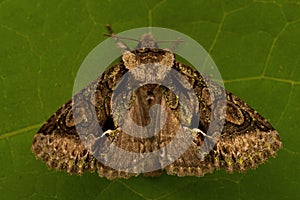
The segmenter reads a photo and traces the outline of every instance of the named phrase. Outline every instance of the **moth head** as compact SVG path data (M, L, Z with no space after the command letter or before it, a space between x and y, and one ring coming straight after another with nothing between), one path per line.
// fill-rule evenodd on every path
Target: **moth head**
M148 48L157 49L158 47L157 43L154 38L152 34L150 33L146 34L143 34L140 41L137 46L137 49L143 49Z
M132 51L128 50L125 50L122 56L122 59L126 68L130 70L140 65L146 64L145 65L151 64L169 66L167 67L172 67L174 63L175 58L173 53L171 52L172 51L159 49L157 42L151 33L147 33L142 35L140 40L136 48L137 49Z

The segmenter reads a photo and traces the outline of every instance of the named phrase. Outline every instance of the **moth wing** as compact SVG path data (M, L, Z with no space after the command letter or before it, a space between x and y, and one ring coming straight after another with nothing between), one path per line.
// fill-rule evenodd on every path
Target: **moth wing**
M275 157L278 150L283 146L278 133L270 124L270 123L242 100L225 90L226 104L225 122L223 128L218 137L206 135L211 119L211 107L206 105L218 104L218 98L216 98L214 93L210 94L207 89L206 83L203 82L204 79L199 72L184 64L177 62L175 67L180 68L182 73L187 76L197 94L199 102L200 119L199 126L199 131L196 135L193 143L183 155L170 165L165 168L166 173L181 176L202 176L207 173L211 173L216 169L224 169L229 172L238 171L242 172L250 168L256 168L259 164L263 163L270 157ZM199 150L202 145L211 145L210 151L203 153ZM184 73L189 70L193 73ZM196 74L192 77L189 77L190 74Z
M97 118L96 121L104 131L111 128L112 124L110 113L110 104L112 89L116 81L127 71L121 62L105 71L102 75L81 91L59 109L48 119L34 136L32 146L31 148L37 159L44 161L48 167L66 171L72 174L81 174L86 171L94 172L97 168L100 177L105 177L109 179L118 177L128 178L134 175L125 172L121 172L108 167L96 160L90 148L84 145L77 132L76 126L86 119L93 121ZM79 113L74 121L74 100L76 105L81 104L84 106L84 113ZM92 115L92 109L96 110L96 116ZM93 126L88 126L89 130L93 128Z
M56 112L51 116L48 120L40 129L33 139L32 147L31 148L37 159L39 159L45 162L49 168L54 168L58 170L64 170L72 174L72 173L81 174L86 171L95 171L97 162L91 153L91 152L87 150L81 141L76 131L76 127L72 123L72 99L65 104Z

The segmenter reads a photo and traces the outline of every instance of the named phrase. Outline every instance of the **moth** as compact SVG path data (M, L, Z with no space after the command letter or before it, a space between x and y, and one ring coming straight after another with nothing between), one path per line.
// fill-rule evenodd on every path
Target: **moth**
M76 174L80 175L87 171L93 172L97 170L99 176L109 179L126 178L140 175L131 171L115 169L98 160L96 155L107 157L108 152L101 152L101 145L111 143L121 149L141 155L156 151L165 147L175 138L180 122L184 123L184 132L191 136L192 141L182 153L177 158L166 164L172 152L165 151L154 161L150 161L143 164L151 167L154 163L158 166L153 171L149 170L143 173L147 176L159 176L164 170L167 174L181 176L195 176L199 177L219 169L224 169L229 172L237 171L242 172L248 169L253 169L266 161L270 157L275 157L282 144L278 132L272 127L270 123L242 100L231 93L221 88L215 83L190 66L177 60L175 54L170 50L158 48L158 44L150 33L142 36L135 50L131 50L119 40L108 26L110 32L109 36L114 37L121 48L124 48L124 52L119 62L106 70L102 75L83 89L54 113L43 125L34 136L31 149L36 158L45 162L48 167L66 171L71 174ZM130 94L128 105L122 105L122 99L127 95L119 87L120 81L129 89L139 79L148 79L166 76L171 69L183 77L184 81L173 77L171 83L181 88L194 92L196 99L191 107L187 102L193 101L188 92L182 92L175 94L171 89L159 84L152 83L141 85ZM154 126L158 134L152 134L148 131L149 137L136 137L129 134L121 126L130 117L139 127L148 126L151 122L151 110L154 105L161 105L164 110L154 113L163 119L163 112L167 113L162 127ZM223 120L222 129L213 134L209 134L209 128L213 120L217 122ZM83 127L87 130L84 136L88 142L84 142L78 133L78 127ZM117 161L121 165L132 164L130 159L120 157ZM141 64L148 75L142 76L136 70ZM75 100L83 104L83 111L74 109ZM220 101L219 97L222 92L225 97L225 104L218 107ZM174 151L181 150L183 143L179 141ZM213 106L218 108L223 115L213 113ZM117 110L122 108L128 111L128 117ZM121 79L127 73L134 75L127 79ZM190 127L191 121L196 120L197 127ZM200 154L200 149L205 146L208 151ZM89 111L93 109L97 114L93 117ZM104 132L97 131L96 126L100 126ZM192 117L187 120L185 113L189 113ZM166 70L161 70L160 65L166 66ZM188 83L192 89L188 89L184 80ZM133 130L132 126L127 126L126 130ZM158 68L150 69L152 65ZM103 138L107 140L103 144Z

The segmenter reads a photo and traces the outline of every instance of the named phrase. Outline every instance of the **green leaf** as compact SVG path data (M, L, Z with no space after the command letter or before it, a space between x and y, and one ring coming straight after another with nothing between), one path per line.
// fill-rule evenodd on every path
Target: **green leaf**
M299 120L300 102L300 1L252 1L248 0L182 1L122 1L118 0L106 1L87 0L77 1L41 1L1 0L0 5L0 106L0 199L153 199L295 199L299 198L300 178L300 125ZM284 146L276 158L254 170L241 174L237 173L229 174L222 170L206 175L202 178L188 177L180 178L164 174L157 178L148 178L141 176L127 180L110 181L99 178L97 174L86 173L81 177L53 170L48 170L45 164L35 159L30 149L33 136L44 121L71 97L73 84L76 73L85 57L92 49L104 39L105 23L110 23L116 32L144 26L158 26L177 30L190 36L199 42L213 57L224 79L227 89L246 101L273 124L280 134Z

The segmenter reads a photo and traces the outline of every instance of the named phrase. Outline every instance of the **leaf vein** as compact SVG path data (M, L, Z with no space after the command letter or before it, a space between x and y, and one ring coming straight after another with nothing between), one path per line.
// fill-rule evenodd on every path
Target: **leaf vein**
M288 27L289 23L285 23L285 24L282 29L278 32L277 36L274 38L270 47L269 52L266 59L264 67L262 74L262 76L265 76L266 72L270 62L271 58L272 55L274 50L275 46L276 45L278 40L282 34L286 29Z
M86 0L85 3L86 8L88 15L89 19L91 20L94 25L97 25L97 23L94 17L90 11L89 7L89 3L88 0Z
M294 83L293 85L292 83L291 88L288 98L287 102L284 108L281 113L277 122L275 125L275 127L278 127L278 125L281 121L285 113L286 112L292 97L293 92L294 88Z
M6 133L0 135L0 140L3 139L10 138L10 137L18 135L26 132L29 131L39 128L42 125L40 124L36 124L20 129L10 132Z
M145 197L143 194L137 191L122 181L118 180L117 182L121 184L128 189L137 195L141 197L146 200L150 200L150 198Z

